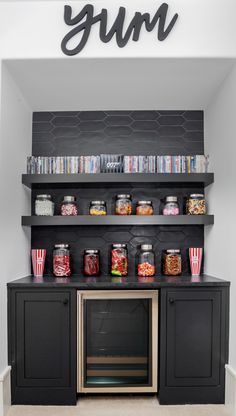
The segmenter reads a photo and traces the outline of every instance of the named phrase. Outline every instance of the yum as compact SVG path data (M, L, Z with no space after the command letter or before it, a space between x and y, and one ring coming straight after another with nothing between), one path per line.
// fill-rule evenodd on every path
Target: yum
M168 8L168 4L163 3L158 9L152 19L149 13L144 13L136 12L124 34L124 25L126 13L126 9L120 6L118 14L110 30L107 29L107 21L108 14L107 9L102 9L100 13L94 16L94 6L90 4L85 5L78 15L72 18L72 10L71 6L66 5L64 11L64 19L66 24L70 26L76 26L62 39L61 47L64 54L69 55L76 55L84 48L88 40L92 27L95 23L100 22L99 36L101 41L105 43L109 42L115 34L117 44L120 48L124 47L132 36L132 41L138 41L141 33L142 25L150 33L158 23L157 36L158 40L161 41L165 40L173 28L178 17L177 12L173 17L168 25L166 27L166 23ZM78 44L75 48L71 49L67 47L68 42L81 32L82 35Z

